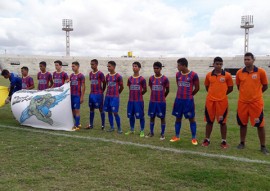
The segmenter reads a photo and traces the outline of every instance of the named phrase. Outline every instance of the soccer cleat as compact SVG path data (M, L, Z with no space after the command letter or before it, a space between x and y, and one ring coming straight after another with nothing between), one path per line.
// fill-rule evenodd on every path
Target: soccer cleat
M269 152L267 148L265 147L261 147L261 152L266 155L269 155Z
M111 128L106 131L108 132L113 132L114 130L114 128Z
M133 133L135 133L135 131L131 131L131 130L125 133L125 135L135 134Z
M162 141L165 140L165 137L163 133L160 137L161 142Z
M210 141L206 139L204 139L204 141L201 146L204 147L208 147L210 143Z
M192 142L193 145L198 145L198 143L197 139L193 138L191 142Z
M77 128L81 129L82 125L80 123Z
M180 141L180 138L175 136L171 138L170 141L171 142L175 142Z
M220 148L227 149L229 146L226 141L222 141L220 145L222 147Z
M122 134L123 133L122 129L120 129L116 132L119 134Z
M85 129L90 130L88 129L93 129L93 125L92 127L90 124L86 126Z
M105 128L105 126L101 126L101 130L104 130Z
M154 136L154 135L155 134L150 132L147 136L144 137L149 138L150 138Z
M141 138L145 137L144 131L140 131L140 136Z
M75 131L76 131L80 130L80 128L75 126L71 129Z
M244 149L245 148L245 144L241 143L237 146L237 149Z

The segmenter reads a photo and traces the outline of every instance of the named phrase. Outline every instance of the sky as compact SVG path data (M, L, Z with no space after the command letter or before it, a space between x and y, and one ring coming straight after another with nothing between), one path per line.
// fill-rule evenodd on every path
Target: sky
M242 15L254 15L254 27L249 32L249 50L256 55L270 55L270 27L268 19L270 15L270 1L264 0L186 0L5 0L1 0L0 5L0 54L37 55L47 55L64 56L66 52L66 40L65 33L62 29L62 19L72 19L74 31L70 32L70 56L82 56L101 57L114 56L118 57L126 55L128 51L132 51L134 56L143 57L180 57L203 56L231 56L242 55L244 51L244 29L240 28Z

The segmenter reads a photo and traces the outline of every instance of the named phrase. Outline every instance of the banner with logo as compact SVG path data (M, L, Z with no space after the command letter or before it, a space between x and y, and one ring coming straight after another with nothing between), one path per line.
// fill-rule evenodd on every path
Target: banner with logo
M8 88L9 87L1 86L0 87L0 107L4 106L5 105L5 101L7 98L9 93Z
M71 131L73 126L73 117L71 107L70 88L70 84L66 82L63 86L40 91L36 90L21 90L16 92L12 95L11 106L12 111L17 121L19 121L21 125L24 125L39 128L55 130L60 130Z

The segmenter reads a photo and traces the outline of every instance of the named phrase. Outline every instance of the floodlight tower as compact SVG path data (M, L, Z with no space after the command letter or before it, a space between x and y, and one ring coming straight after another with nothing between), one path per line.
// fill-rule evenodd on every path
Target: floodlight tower
M249 30L250 28L254 28L253 19L253 15L244 15L246 16L242 16L241 19L241 25L240 27L245 29L245 36L244 49L244 53L248 52L249 36Z
M66 56L70 56L70 37L69 32L72 31L73 31L73 27L72 20L70 19L63 19L62 22L62 28L63 26L62 30L65 31L66 31Z

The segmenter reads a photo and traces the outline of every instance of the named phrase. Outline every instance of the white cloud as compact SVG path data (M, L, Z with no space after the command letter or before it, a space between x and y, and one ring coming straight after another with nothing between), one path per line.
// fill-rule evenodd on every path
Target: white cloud
M268 54L270 45L268 38L270 34L270 28L267 21L270 16L268 9L270 2L257 0L255 7L253 1L215 1L211 0L182 2L177 1L170 3L164 0L151 0L147 1L137 0L119 0L115 1L107 0L91 0L87 1L81 0L31 0L25 1L12 0L0 2L0 51L6 49L8 53L21 54L65 55L65 34L61 29L62 19L67 18L73 19L74 31L71 32L71 55L103 56L121 56L131 49L137 56L213 56L217 55L225 56L241 54L243 50L244 31L240 27L241 14L254 14L255 29L250 30L250 49L256 54Z

